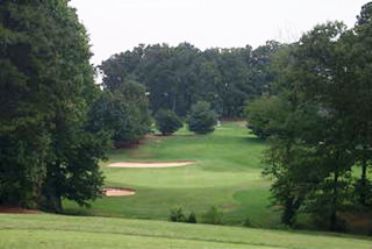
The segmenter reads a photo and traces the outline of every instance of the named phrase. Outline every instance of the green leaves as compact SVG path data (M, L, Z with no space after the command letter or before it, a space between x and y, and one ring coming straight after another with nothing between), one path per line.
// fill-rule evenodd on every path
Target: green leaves
M372 145L370 124L372 124L370 104L372 100L369 62L372 58L370 54L370 36L371 24L368 17L368 6L362 9L363 22L358 23L353 29L347 30L344 24L337 22L318 25L312 30L303 35L299 42L288 47L277 55L274 67L280 78L274 87L278 96L261 98L251 103L246 110L250 127L258 135L269 140L270 146L265 155L267 166L264 173L274 178L272 189L274 204L283 206L282 221L289 225L294 225L297 212L309 212L320 227L335 230L345 230L345 224L340 214L347 206L353 210L370 204L370 190L367 173L372 161L367 150ZM361 179L356 181L351 176L359 164L362 169ZM360 203L355 205L355 199ZM359 198L352 197L353 193Z
M246 109L246 114L247 118L248 128L252 130L253 133L259 137L264 139L270 136L281 135L281 126L285 126L285 122L288 117L288 104L284 101L278 97L268 97L264 96L249 103Z
M210 104L207 102L201 101L196 103L196 104L192 106L190 115L188 121L189 130L198 134L205 134L212 133L214 130L217 123L217 117L216 113L212 110L211 111Z
M143 86L134 81L129 81L113 90L105 89L101 96L96 102L92 110L90 123L93 130L104 130L110 133L116 147L128 146L138 142L145 134L149 132L151 124L151 120L148 108L148 101L145 94L145 90Z
M174 47L164 44L158 44L146 46L142 44L130 51L114 55L99 66L104 76L103 83L107 88L112 90L117 88L126 81L135 80L144 85L149 93L150 108L154 114L161 109L169 109L184 118L191 111L191 106L201 100L209 102L212 109L222 116L227 117L238 117L242 116L246 102L269 91L275 76L270 68L273 56L281 47L279 43L272 41L254 50L249 46L242 48L220 49L209 49L201 51L188 43L182 43Z
M89 131L86 121L91 102L95 99L97 90L93 80L93 70L89 62L90 56L88 40L84 27L80 24L74 10L68 7L68 1L8 1L0 6L0 93L0 202L31 207L43 207L57 211L61 210L61 198L68 198L84 205L90 200L100 196L100 187L102 183L102 177L98 167L99 160L103 158L106 141L100 130Z
M183 124L181 119L173 112L169 110L159 110L155 117L157 127L162 134L166 136L167 135L171 135L181 128L182 128Z

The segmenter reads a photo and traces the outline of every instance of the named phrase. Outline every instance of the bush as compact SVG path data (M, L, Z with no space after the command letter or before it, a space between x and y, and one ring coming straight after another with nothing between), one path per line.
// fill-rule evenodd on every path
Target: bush
M173 222L185 222L186 220L186 218L181 207L177 208L175 208L170 211L170 220Z
M193 224L197 223L197 221L196 214L193 212L191 212L187 220L187 223L193 223Z
M211 110L209 102L201 101L193 105L191 109L191 113L188 122L189 130L198 134L207 134L213 132L215 128L214 128L217 123L217 117L216 113L212 110Z
M183 125L181 119L174 112L170 110L166 110L162 109L163 110L159 110L155 117L157 129L161 132L163 136L171 135L181 128L182 128Z
M209 224L215 224L213 225L222 224L223 222L223 214L217 207L213 206L203 215L203 222Z
M244 221L243 226L246 227L253 227L252 223L250 219L251 218L246 218Z
M173 222L181 222L190 223L194 224L198 222L197 221L196 214L193 212L191 212L187 218L185 214L184 215L183 209L180 207L172 209L171 209L170 213L170 217L168 218Z

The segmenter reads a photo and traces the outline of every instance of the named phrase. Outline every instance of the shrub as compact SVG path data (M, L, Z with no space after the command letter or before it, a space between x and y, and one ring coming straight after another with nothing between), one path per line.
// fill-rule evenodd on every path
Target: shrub
M181 119L174 112L170 110L165 110L163 109L158 111L155 117L156 123L156 125L158 129L164 136L171 135L181 128L182 128L183 125Z
M213 224L217 225L218 224L222 224L223 222L223 214L217 207L213 206L203 215L203 222L209 224Z
M182 207L178 207L178 208L171 209L170 214L170 215L169 219L173 222L181 222L190 223L194 224L198 222L197 221L196 214L193 212L191 212L187 218L185 214L184 213Z
M186 220L186 218L181 207L177 208L175 208L170 211L170 220L173 222L185 222Z
M213 132L215 128L214 128L217 123L217 117L216 113L212 110L211 110L209 102L201 101L193 105L191 109L191 113L188 122L189 130L198 134L207 134Z
M244 221L243 226L246 227L253 227L252 223L250 219L250 218L247 217Z
M187 220L187 223L193 223L193 224L197 223L197 221L196 214L193 212L191 212Z

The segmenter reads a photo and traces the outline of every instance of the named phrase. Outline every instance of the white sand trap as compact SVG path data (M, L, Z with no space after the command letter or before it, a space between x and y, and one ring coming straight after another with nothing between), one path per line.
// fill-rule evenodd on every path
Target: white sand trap
M105 188L104 191L105 196L110 197L115 197L132 196L136 194L136 192L135 191L131 189L127 189L111 188Z
M165 168L180 167L184 167L195 163L192 161L179 161L177 162L130 162L122 162L110 164L108 167L117 168Z

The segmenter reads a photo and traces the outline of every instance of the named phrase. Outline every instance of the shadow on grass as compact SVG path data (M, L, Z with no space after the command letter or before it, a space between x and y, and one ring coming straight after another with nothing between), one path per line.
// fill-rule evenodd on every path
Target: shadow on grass
M90 210L90 208L79 207L77 208L68 208L63 210L60 214L60 215L73 216L95 216Z
M265 145L265 141L257 137L251 136L246 136L248 137L243 137L241 138L243 142L250 144L261 145Z

